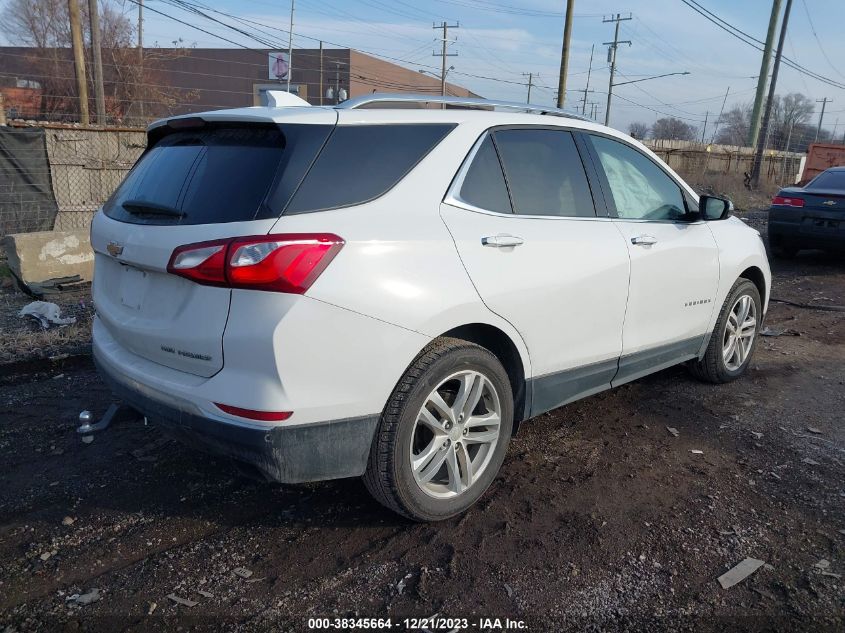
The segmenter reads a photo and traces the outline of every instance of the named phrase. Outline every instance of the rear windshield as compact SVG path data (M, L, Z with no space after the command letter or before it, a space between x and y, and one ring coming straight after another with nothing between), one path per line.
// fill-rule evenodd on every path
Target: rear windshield
M199 129L175 131L167 134L144 153L122 184L104 206L104 214L120 221L143 224L204 224L243 221L277 217L281 208L268 204L266 200L271 190L289 199L334 126L310 125L277 126L273 125L208 125Z
M807 184L806 189L834 189L845 190L845 171L835 170L837 171L826 171L821 173L817 177Z

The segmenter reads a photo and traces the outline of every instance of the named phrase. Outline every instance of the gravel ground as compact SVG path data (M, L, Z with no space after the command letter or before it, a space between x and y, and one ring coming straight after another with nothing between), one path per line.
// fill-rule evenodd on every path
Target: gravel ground
M747 377L725 386L703 385L678 367L551 412L524 425L512 444L501 474L477 506L460 518L431 526L408 523L373 502L357 479L299 486L270 485L242 478L231 464L193 452L141 424L118 425L86 445L73 430L81 408L104 409L110 398L87 357L20 363L0 370L0 631L109 630L164 630L301 631L308 616L415 617L506 617L523 620L532 631L593 630L842 630L845 625L845 388L845 314L772 304L766 325L784 335L762 338ZM845 259L807 253L790 262L774 262L774 298L821 305L845 305ZM723 590L715 579L748 556L767 564L735 587ZM68 597L98 589L99 601L82 605ZM764 228L764 214L746 215L751 224ZM191 608L167 598L170 594L198 603ZM252 572L248 579L236 575L236 567Z

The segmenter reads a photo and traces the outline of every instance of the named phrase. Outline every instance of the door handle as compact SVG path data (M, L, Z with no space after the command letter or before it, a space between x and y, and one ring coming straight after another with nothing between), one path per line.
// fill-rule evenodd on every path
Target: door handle
M635 245L649 246L657 243L659 241L653 236L645 234L637 236L631 238L631 243Z
M524 240L520 237L507 234L499 234L494 236L482 237L481 242L483 246L488 246L498 248L514 247L523 244Z

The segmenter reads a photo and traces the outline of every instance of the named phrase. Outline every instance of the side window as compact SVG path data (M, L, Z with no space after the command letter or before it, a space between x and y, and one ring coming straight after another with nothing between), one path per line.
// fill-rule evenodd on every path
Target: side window
M402 180L420 161L454 129L455 124L394 124L390 125L338 125L333 132L286 209L285 214L302 213L362 204L380 197Z
M679 185L673 180L649 158L635 149L623 143L600 136L589 135L609 184L618 217L624 219L665 220L682 220L687 214L684 199Z
M512 213L511 205L501 166L491 136L488 134L477 151L465 175L459 194L460 199L467 203L482 209L504 213Z
M516 214L573 217L595 217L595 209L587 177L578 151L571 133L563 130L535 129L511 129L494 132L494 138L500 155L514 210Z

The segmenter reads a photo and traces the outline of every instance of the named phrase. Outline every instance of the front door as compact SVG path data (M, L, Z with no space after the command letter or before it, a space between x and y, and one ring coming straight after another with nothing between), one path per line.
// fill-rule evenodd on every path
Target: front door
M441 215L456 243L460 257L483 301L491 310L510 322L520 333L527 345L535 378L528 383L533 395L532 416L608 386L615 373L622 348L622 331L628 287L629 257L623 240L610 218L596 218L594 203L578 149L570 132L560 129L520 128L494 130L479 141L441 209Z
M598 161L606 200L611 213L617 217L612 221L625 240L631 261L630 287L622 340L622 357L615 385L698 355L709 325L718 286L719 265L717 244L707 224L698 219L693 203L674 179L647 155L631 145L600 135L588 135Z

